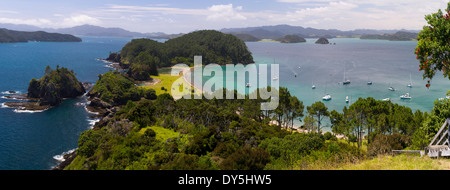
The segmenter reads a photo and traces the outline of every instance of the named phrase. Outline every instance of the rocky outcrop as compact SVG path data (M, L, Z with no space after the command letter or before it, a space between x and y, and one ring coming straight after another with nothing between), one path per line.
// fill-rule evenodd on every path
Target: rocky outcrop
M319 44L329 44L329 41L325 38L320 38L314 43Z
M86 91L83 84L77 80L74 73L66 68L58 68L55 70L51 70L51 68L47 66L46 73L42 78L38 79L32 79L29 84L27 97L39 99L39 105L42 106L48 105L53 106L60 104L63 98L74 98L83 95Z

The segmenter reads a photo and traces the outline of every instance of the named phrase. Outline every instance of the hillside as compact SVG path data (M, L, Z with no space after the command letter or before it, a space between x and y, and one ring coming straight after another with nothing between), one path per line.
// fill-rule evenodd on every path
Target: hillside
M81 39L72 35L66 34L53 33L49 33L41 31L33 32L29 32L17 31L5 29L0 29L0 43L7 43L26 42L31 41L52 42L81 42Z
M325 29L307 28L299 26L283 25L275 25L271 26L263 26L240 28L225 28L219 31L226 33L234 33L249 34L261 39L275 39L280 38L286 35L297 35L304 38L313 38L324 37L328 38L343 37L355 37L363 35L379 35L387 33L394 33L399 30L385 30L363 29L359 29L347 31L343 31L334 29ZM406 31L415 33L418 31Z
M138 80L146 80L150 79L150 75L158 75L157 68L165 67L169 67L179 63L184 63L192 66L194 62L194 56L202 55L202 61L204 65L211 63L216 63L220 65L241 63L244 64L254 63L253 58L245 43L234 35L228 34L224 34L220 32L212 30L203 30L190 33L177 38L171 39L163 43L158 42L150 39L134 39L125 45L120 52L120 56L112 56L115 57L120 57L120 65L124 68L129 68L128 73L131 78Z
M381 40L398 41L409 41L416 40L418 34L416 33L407 32L403 31L401 31L391 34L373 35L363 35L359 38L362 39L377 39Z

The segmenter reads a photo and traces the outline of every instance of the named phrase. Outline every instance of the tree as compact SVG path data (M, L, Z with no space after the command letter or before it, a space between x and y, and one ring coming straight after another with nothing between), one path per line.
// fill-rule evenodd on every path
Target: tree
M433 77L437 71L442 71L444 76L450 79L450 65L450 30L447 29L450 28L450 1L447 6L446 12L445 16L441 9L434 13L424 16L429 26L424 26L422 30L418 33L418 42L417 46L415 50L416 58L420 61L419 70L420 71L424 70L423 79L427 78L431 79L427 81L426 87L430 87L430 81ZM450 91L446 93L448 94L450 93Z
M50 66L48 64L47 67L45 69L45 75L49 75L50 74L52 70Z
M290 107L289 105L290 113L290 118L292 123L291 128L295 127L294 126L294 120L297 118L301 123L302 119L300 118L304 116L303 112L304 108L303 102L299 100L296 96L294 96L289 98L290 100Z
M317 126L317 131L320 132L321 130L321 124L322 120L326 117L329 117L330 113L329 113L328 109L323 102L318 101L318 102L313 103L311 106L307 106L307 112L312 116L316 118L317 118L318 125Z

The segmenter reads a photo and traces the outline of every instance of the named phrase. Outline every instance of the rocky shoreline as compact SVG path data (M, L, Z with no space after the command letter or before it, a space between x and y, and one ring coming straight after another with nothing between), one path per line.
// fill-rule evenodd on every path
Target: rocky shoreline
M119 107L113 106L110 104L103 101L96 97L92 97L88 98L89 104L85 107L87 111L94 114L88 118L97 118L100 120L96 122L95 123L93 127L94 128L101 128L107 125L114 115L119 109ZM77 150L74 151L63 155L64 161L63 161L53 168L50 170L63 170L75 159Z
M6 91L11 95L2 96L2 98L12 100L17 100L19 101L3 102L2 106L10 108L17 108L13 111L18 112L41 112L49 109L55 106L56 105L42 104L41 103L39 98L37 98L29 97L28 93L20 94L13 94L18 92L16 91ZM86 89L90 89L92 87L92 83L83 83L83 87Z

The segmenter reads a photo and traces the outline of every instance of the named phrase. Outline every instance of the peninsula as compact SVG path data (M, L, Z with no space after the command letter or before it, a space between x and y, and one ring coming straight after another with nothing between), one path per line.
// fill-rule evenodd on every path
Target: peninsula
M79 38L69 34L52 33L42 32L44 31L29 32L17 31L1 28L0 31L0 43L8 43L27 42L31 41L50 42L80 42L83 41Z

